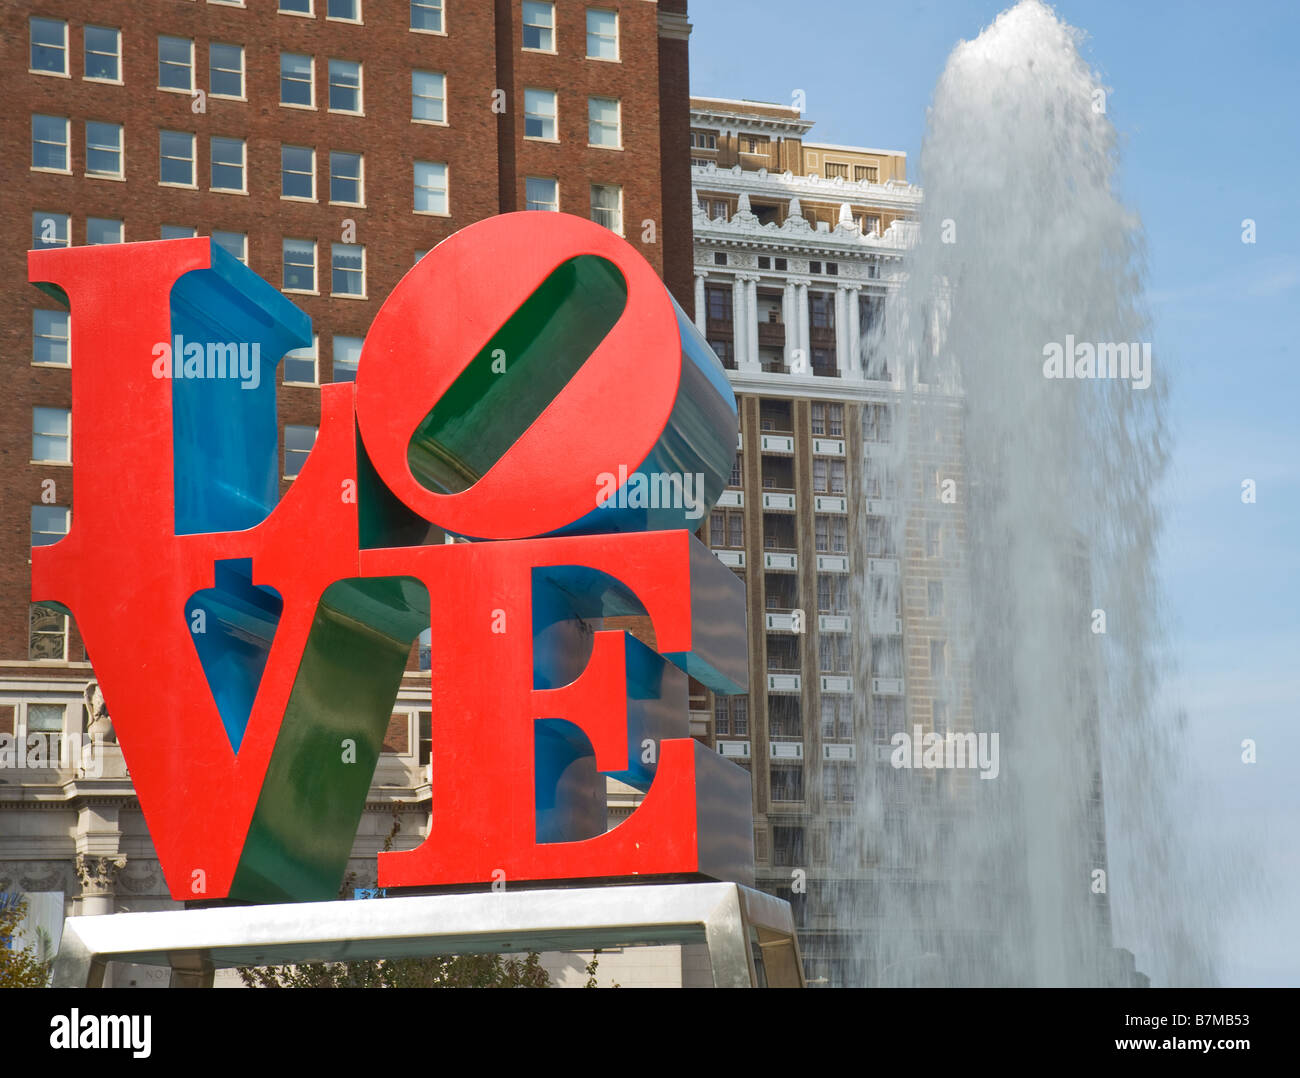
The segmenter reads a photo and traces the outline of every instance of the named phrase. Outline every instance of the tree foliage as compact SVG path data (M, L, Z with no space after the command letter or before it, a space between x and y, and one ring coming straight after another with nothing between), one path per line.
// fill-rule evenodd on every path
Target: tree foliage
M48 984L52 962L48 939L43 938L39 949L31 948L20 950L13 946L13 938L25 914L26 901L19 895L0 896L0 988L44 987Z

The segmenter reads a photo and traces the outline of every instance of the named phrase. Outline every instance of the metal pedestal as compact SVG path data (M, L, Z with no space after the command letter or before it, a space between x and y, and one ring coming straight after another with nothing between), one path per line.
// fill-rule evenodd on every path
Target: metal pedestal
M706 943L715 987L804 987L803 971L789 903L735 883L681 883L448 894L368 900L225 907L68 918L53 973L54 987L101 987L107 962L113 960L171 967L174 986L210 987L216 968L457 954L581 950L641 944Z

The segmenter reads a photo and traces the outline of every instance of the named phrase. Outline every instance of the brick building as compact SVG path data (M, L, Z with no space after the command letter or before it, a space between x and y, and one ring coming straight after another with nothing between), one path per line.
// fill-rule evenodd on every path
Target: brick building
M93 671L71 618L30 603L30 546L58 541L75 509L68 313L27 282L27 248L208 235L291 298L313 321L315 344L284 358L278 400L285 491L311 448L319 415L319 385L353 377L363 334L390 291L415 260L453 232L477 220L518 209L558 210L592 218L624 236L660 271L683 307L692 310L690 163L677 151L689 141L687 0L554 0L103 0L92 7L69 0L35 0L0 11L1 86L10 106L0 123L0 191L19 238L0 253L0 278L8 298L0 320L8 389L0 404L0 734L78 734L95 722ZM119 749L109 743L94 773L54 758L23 771L0 770L0 889L64 893L68 914L170 906ZM398 844L415 844L428 791L429 679L414 660L403 685L354 854L361 872L398 819Z

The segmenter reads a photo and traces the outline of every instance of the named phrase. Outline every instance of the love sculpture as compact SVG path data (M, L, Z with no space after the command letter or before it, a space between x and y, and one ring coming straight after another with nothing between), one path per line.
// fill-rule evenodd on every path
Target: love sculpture
M648 264L630 245L598 225L567 215L531 212L493 217L450 236L406 274L381 308L366 338L355 382L323 386L319 436L291 489L280 501L274 368L285 351L311 343L310 319L277 291L206 238L29 252L29 278L70 308L75 510L67 537L32 551L32 599L64 606L79 624L173 898L264 902L336 897L412 644L431 629L432 797L429 835L416 849L379 854L379 885L397 887L678 875L753 882L749 775L688 736L688 675L725 694L746 691L743 586L691 533L726 485L736 447L737 405L718 361ZM620 825L605 831L605 776L645 790L644 802ZM653 647L603 621L632 616L650 626ZM472 542L426 544L431 524Z

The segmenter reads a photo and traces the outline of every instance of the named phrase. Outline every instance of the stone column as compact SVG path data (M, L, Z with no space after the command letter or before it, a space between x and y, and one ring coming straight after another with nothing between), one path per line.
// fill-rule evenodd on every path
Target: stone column
M758 337L758 314L756 290L758 278L755 274L746 274L743 279L746 296L746 329L747 351L743 362L738 365L743 368L760 369Z
M709 271L695 270L694 275L694 318L696 326L701 334L705 334L707 319L705 281Z
M862 378L860 326L860 285L849 285L846 294L848 355L845 363L841 364L841 371L848 376L854 378Z
M736 365L738 369L743 366L744 358L747 354L747 344L745 338L745 333L747 322L745 309L746 295L743 278L739 273L733 277L732 287L733 297L733 346Z
M837 371L840 377L844 377L848 356L846 301L847 285L838 282L834 298L835 361Z
M108 856L96 856L78 853L76 857L75 869L82 886L82 915L91 916L113 913L117 874L126 866L126 859L124 855Z
M810 345L810 325L808 295L808 284L800 281L797 285L796 306L796 316L799 328L797 347L801 350L803 358L803 374L810 375L812 371L812 361Z
M792 281L787 279L784 285L782 315L785 336L784 349L784 361L787 372L791 369L793 354L798 345L797 296L797 285Z

